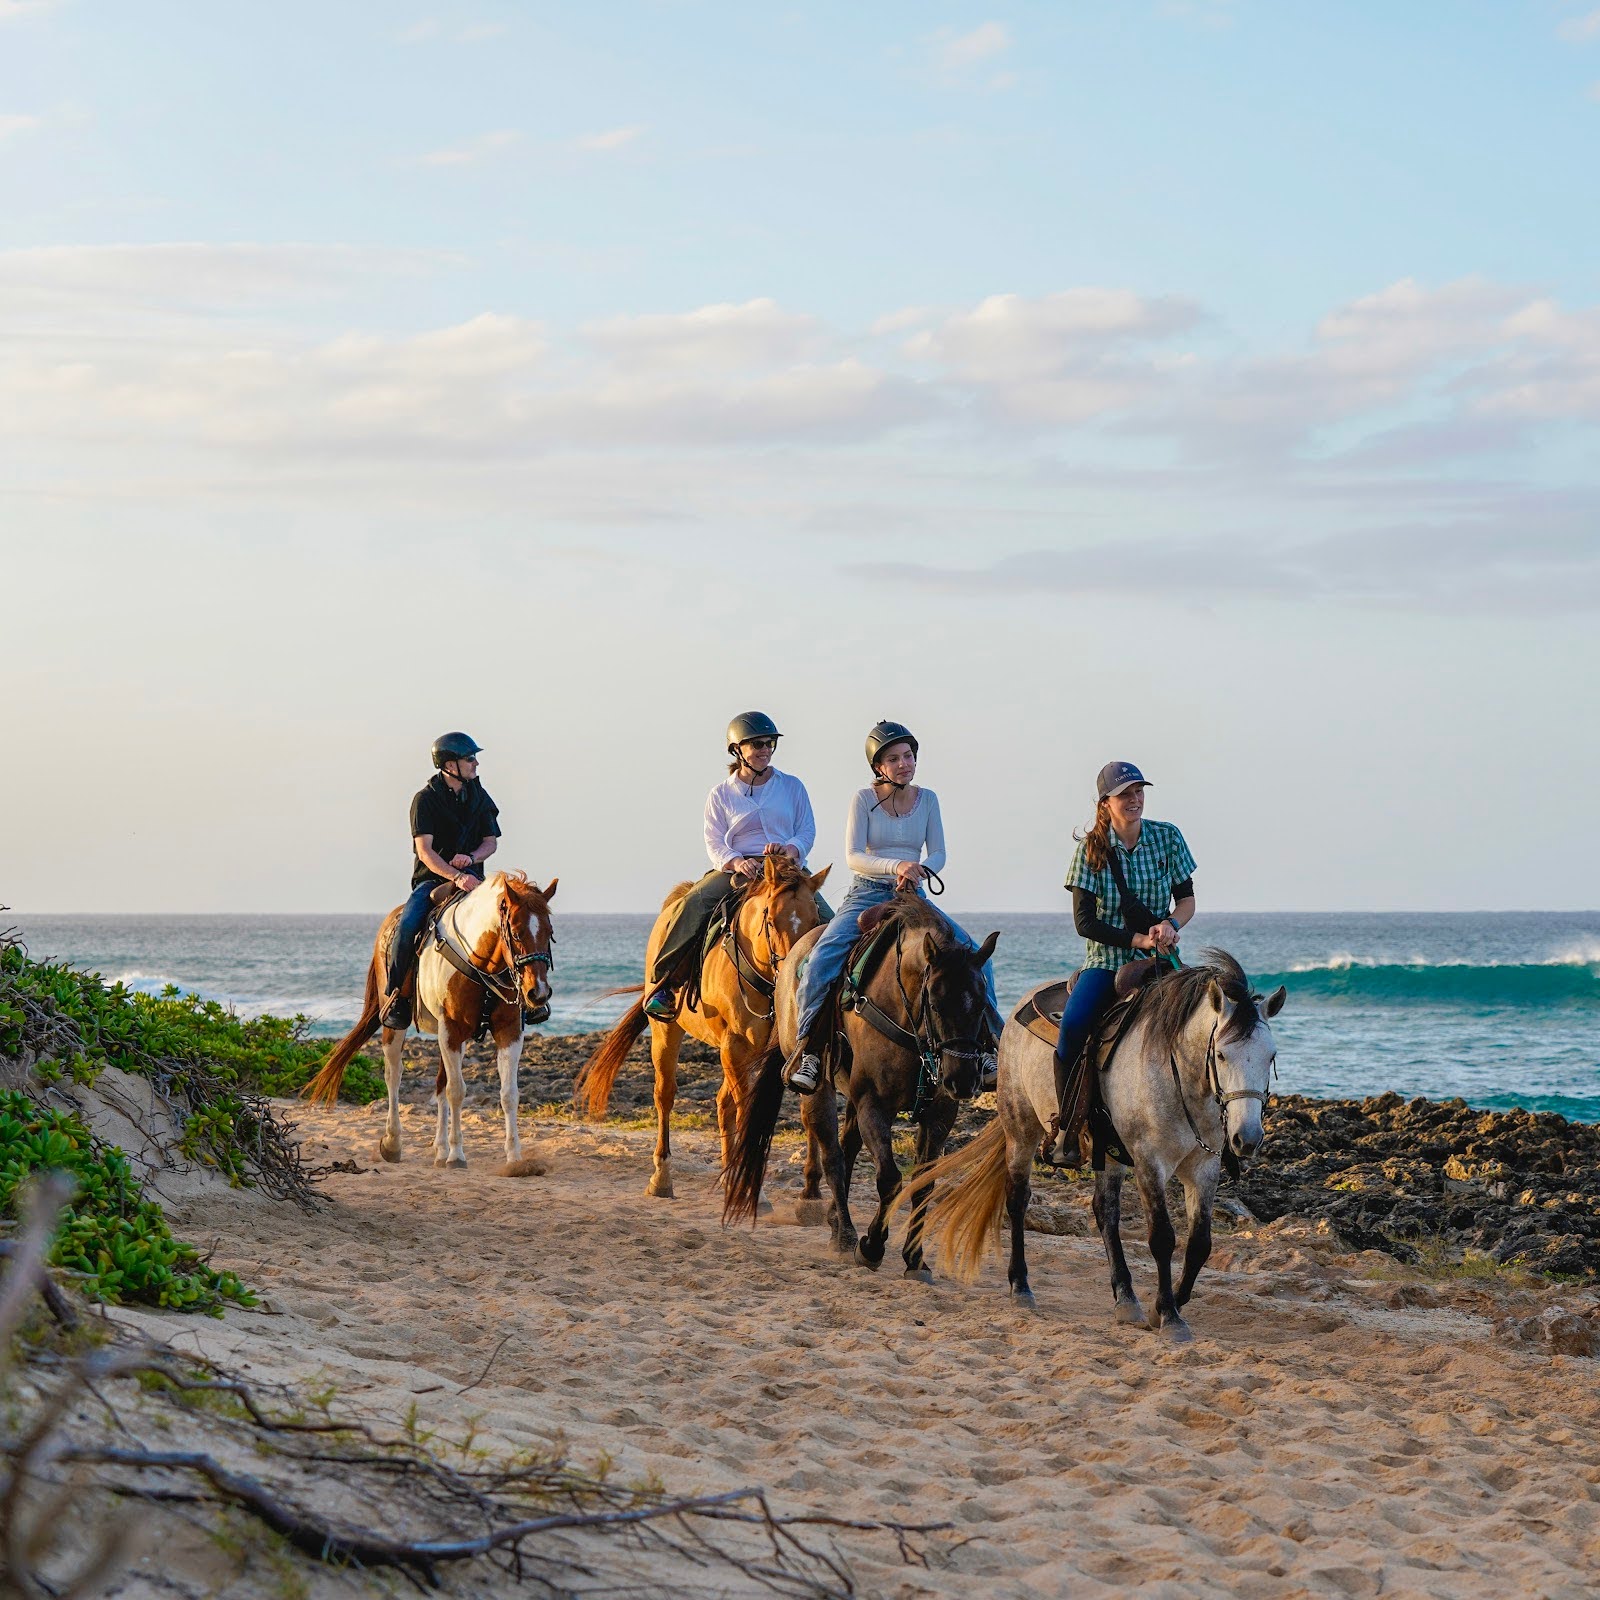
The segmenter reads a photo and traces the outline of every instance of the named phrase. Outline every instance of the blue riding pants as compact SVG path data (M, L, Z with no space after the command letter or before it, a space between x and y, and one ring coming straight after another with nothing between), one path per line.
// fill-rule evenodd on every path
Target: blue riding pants
M410 971L415 959L417 943L428 914L431 894L442 880L430 878L414 888L405 902L388 957L387 972L387 989L390 994L395 993Z
M1080 973L1062 1014L1056 1059L1065 1067L1070 1068L1082 1050L1094 1023L1114 998L1116 971L1102 968L1085 968Z
M797 993L799 1039L804 1042L844 971L849 951L858 934L860 917L868 908L894 898L896 881L855 875L840 906L810 953ZM983 966L988 1000L989 1022L994 1040L998 1040L1002 1024L997 1002L991 962ZM943 917L955 937L967 950L977 949L977 943L952 919Z

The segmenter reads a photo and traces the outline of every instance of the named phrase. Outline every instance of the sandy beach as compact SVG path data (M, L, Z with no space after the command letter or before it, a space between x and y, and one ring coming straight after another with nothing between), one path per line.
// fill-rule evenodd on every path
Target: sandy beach
M370 1412L399 1419L409 1407L446 1432L480 1418L485 1441L511 1449L563 1439L576 1462L609 1456L624 1475L654 1474L678 1493L764 1485L776 1509L953 1525L918 1541L927 1565L908 1565L883 1534L838 1535L860 1593L896 1597L992 1595L1396 1596L1589 1595L1600 1575L1600 1404L1593 1360L1509 1347L1493 1330L1506 1311L1593 1301L1557 1287L1423 1279L1385 1257L1345 1251L1323 1226L1294 1219L1224 1233L1190 1312L1196 1344L1169 1350L1144 1331L1112 1328L1100 1249L1089 1224L1086 1183L1043 1182L1030 1246L1038 1313L1013 1309L994 1262L972 1289L902 1280L894 1253L878 1276L834 1257L825 1230L795 1225L798 1145L780 1142L770 1189L775 1209L752 1232L721 1229L712 1134L693 1130L677 1138L678 1200L646 1199L649 1132L540 1116L532 1127L543 1176L500 1179L499 1113L477 1085L467 1107L468 1171L434 1170L422 1079L411 1079L404 1115L407 1160L389 1167L372 1157L382 1108L285 1106L314 1161L355 1163L325 1180L329 1204L315 1215L216 1187L171 1200L173 1223L265 1292L266 1307L215 1322L130 1312L117 1315L258 1378L318 1373ZM1141 1291L1152 1277L1142 1243L1129 1250Z

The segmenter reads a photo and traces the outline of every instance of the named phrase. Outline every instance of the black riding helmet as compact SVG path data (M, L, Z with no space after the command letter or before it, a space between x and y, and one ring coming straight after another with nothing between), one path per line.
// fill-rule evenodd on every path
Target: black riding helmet
M730 755L737 756L739 745L747 741L760 738L771 738L775 740L782 736L773 720L763 712L750 711L737 715L730 723L727 730L727 748Z
M914 755L920 754L918 741L908 728L899 722L888 720L879 720L868 733L865 743L865 752L870 768L876 773L876 764L884 750L896 743L908 742Z
M434 741L431 752L433 764L436 769L442 770L447 762L471 758L480 753L482 747L465 732L453 731L441 735Z

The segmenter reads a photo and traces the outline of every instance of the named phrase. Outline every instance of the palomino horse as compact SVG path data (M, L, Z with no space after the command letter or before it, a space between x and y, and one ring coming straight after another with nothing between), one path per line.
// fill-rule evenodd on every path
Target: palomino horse
M911 1114L916 1126L915 1161L919 1171L939 1157L963 1101L978 1093L983 1034L988 1004L983 972L1000 935L993 933L974 951L957 942L943 917L915 893L901 893L890 902L882 933L893 942L862 990L862 1003L846 1008L842 1022L848 1061L835 1070L847 1078L845 1122L841 1136L834 1076L826 1073L816 1091L802 1100L801 1115L808 1139L802 1207L820 1197L820 1178L825 1173L833 1197L827 1213L834 1246L875 1270L885 1255L888 1210L902 1182L892 1143L896 1114ZM801 940L781 975L776 1000L779 1044L766 1057L739 1129L727 1177L724 1222L755 1217L783 1092L782 1065L797 1047L797 993L801 961L816 939ZM879 1206L865 1236L858 1239L848 1206L854 1162L864 1142L875 1160ZM920 1238L929 1189L921 1188L902 1252L906 1273L927 1279Z
M728 1162L739 1108L746 1096L750 1063L767 1051L773 1024L773 988L781 964L798 938L820 924L817 895L831 868L809 875L785 856L765 855L762 875L741 895L728 935L704 958L697 1004L683 1006L673 1024L650 1021L658 1132L653 1171L646 1194L672 1198L670 1118L676 1094L678 1054L685 1034L720 1050L724 1077L716 1102L724 1165ZM579 1072L574 1093L593 1118L604 1116L619 1071L647 1021L641 999L627 1011ZM668 895L648 943L645 960L647 980L668 924L666 915L691 885L684 882Z
M541 890L522 873L494 873L470 893L444 906L437 929L458 959L454 963L432 934L425 937L415 973L415 1022L420 1032L438 1036L441 1064L435 1086L437 1126L433 1149L435 1166L466 1167L461 1115L464 1098L463 1051L485 1015L497 1048L501 1104L506 1120L504 1175L523 1175L515 1170L523 1160L518 1123L518 1066L523 1043L523 1011L548 1010L553 938L549 908L558 880ZM374 1033L381 1032L389 1113L378 1150L385 1161L402 1160L399 1096L405 1029L380 1028L379 1015L389 949L402 908L390 912L379 929L368 971L362 1015L302 1093L314 1101L335 1102L348 1064Z
M1152 979L1133 1023L1098 1066L1102 1099L1125 1150L1131 1156L1158 1276L1157 1300L1147 1320L1135 1295L1120 1237L1121 1165L1111 1161L1096 1177L1094 1215L1109 1261L1116 1322L1147 1325L1176 1343L1193 1337L1180 1314L1210 1253L1214 1198L1225 1151L1231 1163L1252 1160L1263 1138L1262 1115L1277 1057L1268 1019L1279 1012L1287 994L1281 986L1265 999L1252 993L1242 967L1225 951L1207 950L1202 964ZM1011 1223L1009 1288L1022 1304L1034 1306L1023 1248L1033 1155L1057 1106L1052 1047L1013 1017L1003 1031L999 1053L998 1115L982 1135L923 1174L918 1183L955 1182L933 1205L928 1231L943 1269L970 1282L1005 1210ZM1165 1195L1172 1177L1184 1186L1187 1232L1182 1277L1174 1292L1171 1267L1176 1238Z

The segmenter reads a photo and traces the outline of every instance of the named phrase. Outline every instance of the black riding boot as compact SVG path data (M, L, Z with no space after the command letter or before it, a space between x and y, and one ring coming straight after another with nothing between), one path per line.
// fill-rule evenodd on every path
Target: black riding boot
M1068 1103L1069 1092L1076 1099L1074 1088L1074 1063L1064 1064L1058 1053L1053 1056L1054 1076L1057 1101L1056 1129L1045 1159L1051 1164L1060 1167L1077 1166L1077 1151L1069 1146L1066 1130L1071 1118L1073 1108Z

